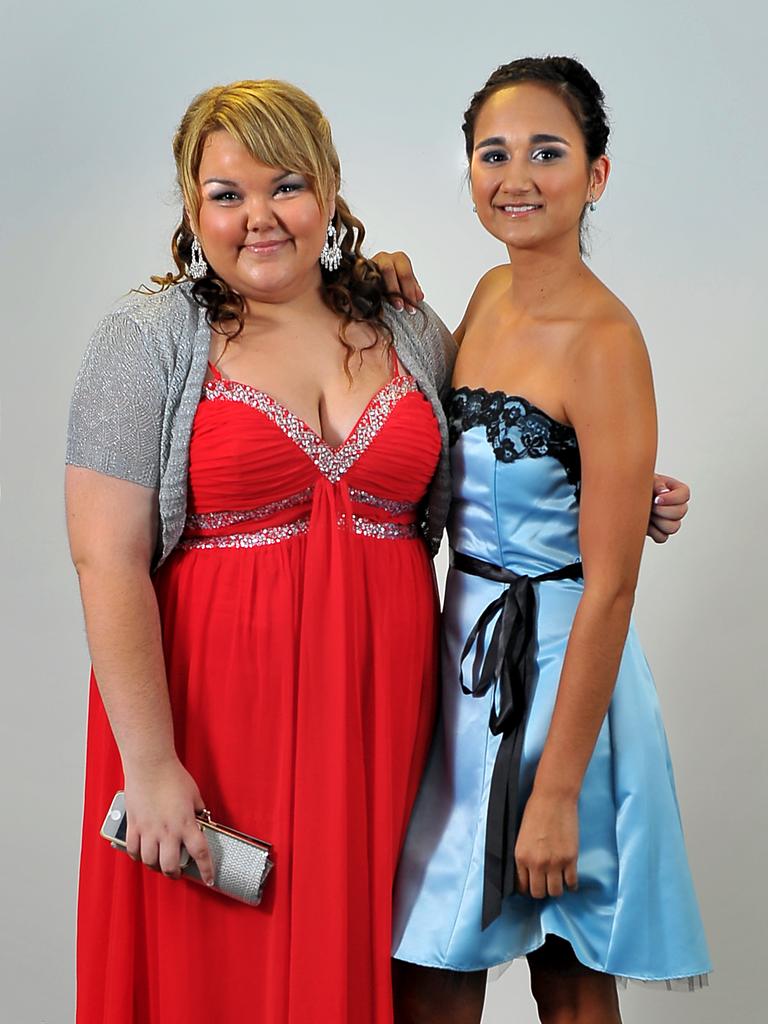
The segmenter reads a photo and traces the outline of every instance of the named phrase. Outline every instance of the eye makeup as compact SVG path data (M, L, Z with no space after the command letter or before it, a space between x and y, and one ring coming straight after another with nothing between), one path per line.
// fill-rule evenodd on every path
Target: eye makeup
M532 151L531 155L531 159L535 161L544 163L563 158L567 155L565 150L555 147L548 147L546 148L539 148Z

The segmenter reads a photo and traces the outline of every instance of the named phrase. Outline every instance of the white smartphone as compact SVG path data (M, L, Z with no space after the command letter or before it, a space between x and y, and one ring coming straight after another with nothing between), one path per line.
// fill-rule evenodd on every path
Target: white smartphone
M123 849L127 849L127 821L124 792L119 790L115 795L111 805L108 811L100 832L101 836L109 841L113 846Z
M108 811L99 834L104 838L109 841L115 849L127 850L127 818L125 806L125 796L123 791L118 791L115 795ZM182 846L180 850L180 866L182 870L186 868L190 862L191 858L187 850Z

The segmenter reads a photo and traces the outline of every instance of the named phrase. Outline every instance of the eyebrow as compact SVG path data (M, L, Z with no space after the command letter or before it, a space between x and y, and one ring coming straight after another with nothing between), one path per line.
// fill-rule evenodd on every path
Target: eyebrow
M530 144L553 143L560 143L567 146L571 145L563 138L555 135L539 133L531 136L529 140ZM507 140L503 137L499 136L485 138L475 146L475 150L492 146L500 146L505 145Z
M570 145L567 140L559 136L547 134L536 134L531 137L530 141L532 144L549 143L560 143L569 147Z
M203 182L203 185L211 184L215 183L232 187L240 187L237 181L215 177L207 179ZM271 180L275 183L285 178L294 174L298 174L300 172L286 171L282 171Z

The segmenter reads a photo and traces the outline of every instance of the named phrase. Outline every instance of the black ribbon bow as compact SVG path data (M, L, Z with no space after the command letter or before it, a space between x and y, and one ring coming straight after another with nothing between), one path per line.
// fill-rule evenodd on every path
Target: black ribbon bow
M536 670L536 594L534 584L546 581L583 578L582 562L575 562L556 570L536 576L519 575L510 570L459 552L451 551L451 567L464 573L508 585L503 593L486 606L469 634L461 655L460 668L461 685L464 693L480 698L490 690L495 690L489 720L490 733L502 736L492 775L487 816L482 917L482 928L486 927L499 916L504 898L514 891L515 875L514 854L520 814L519 776L524 733L523 725L534 687ZM495 623L476 682L470 688L464 685L463 664L481 635L495 619Z

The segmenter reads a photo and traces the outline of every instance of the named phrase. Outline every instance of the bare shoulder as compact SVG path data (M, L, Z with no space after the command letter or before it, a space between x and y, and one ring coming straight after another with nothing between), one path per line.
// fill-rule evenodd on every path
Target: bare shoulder
M639 370L649 366L648 354L642 332L634 316L624 303L600 282L596 282L597 286L585 314L578 324L570 346L570 360L572 368L580 374L592 372L617 373L625 372L633 366Z
M470 307L483 305L488 301L493 301L498 294L508 288L511 280L511 268L509 264L505 263L492 268L485 273L477 283L470 301Z
M454 332L454 338L457 344L460 345L468 328L472 322L486 310L509 285L511 278L511 269L509 264L502 264L488 270L479 280L471 296L461 322Z

